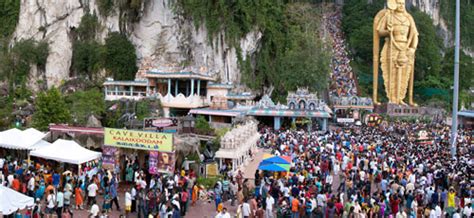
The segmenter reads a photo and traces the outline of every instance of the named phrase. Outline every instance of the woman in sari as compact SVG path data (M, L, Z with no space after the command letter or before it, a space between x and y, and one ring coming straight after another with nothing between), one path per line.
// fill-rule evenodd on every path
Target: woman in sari
M77 186L76 185L75 192L75 196L76 208L78 209L82 209L83 199L83 195L82 197L83 192L81 188L82 182L81 180Z
M194 183L192 190L192 206L194 206L199 196L199 187L195 184Z

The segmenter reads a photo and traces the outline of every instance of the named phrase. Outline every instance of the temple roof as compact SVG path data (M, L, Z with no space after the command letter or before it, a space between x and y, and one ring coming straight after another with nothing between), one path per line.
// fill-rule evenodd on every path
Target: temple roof
M138 80L120 81L121 80L116 81L112 80L108 80L103 83L103 85L115 85L132 86L146 86L148 85L148 81L146 80Z
M153 70L149 70L148 72L147 70L145 77L150 78L154 78L169 79L167 78L174 79L198 79L203 80L214 81L216 80L212 77L208 75L191 72L190 71L186 72L166 72Z

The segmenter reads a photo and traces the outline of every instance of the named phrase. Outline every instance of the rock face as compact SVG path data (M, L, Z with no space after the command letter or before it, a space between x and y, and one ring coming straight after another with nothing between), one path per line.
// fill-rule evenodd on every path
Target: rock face
M163 0L150 0L144 8L139 22L126 24L126 34L135 46L138 58L137 63L145 59L152 60L154 67L173 66L201 69L205 72L220 78L222 82L230 82L239 83L240 77L236 49L229 46L223 40L224 32L215 36L213 42L209 42L206 28L197 28L193 25L193 21L184 18L173 11L173 1ZM21 0L21 6L19 20L13 38L13 43L22 39L46 40L50 46L50 53L47 59L45 77L48 87L57 86L69 78L72 54L72 30L78 27L82 16L87 12L99 14L95 0L75 0L61 1L39 0ZM114 31L120 31L118 10L109 17L98 16L103 28L97 37L99 41L103 42L108 33ZM242 56L245 60L246 55L256 52L261 33L255 31L250 33L241 40Z
M416 7L427 14L432 18L433 22L434 25L438 27L438 32L439 34L442 38L445 46L448 47L453 46L453 37L452 32L449 31L446 24L445 20L441 17L440 10L440 1L438 0L406 0L407 5Z

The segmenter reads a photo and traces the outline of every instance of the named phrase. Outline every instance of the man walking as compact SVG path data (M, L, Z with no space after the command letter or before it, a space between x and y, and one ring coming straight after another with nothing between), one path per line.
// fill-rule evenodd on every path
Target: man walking
M265 216L267 218L271 218L275 217L273 215L273 208L275 201L274 199L271 195L267 194L265 202L266 203Z

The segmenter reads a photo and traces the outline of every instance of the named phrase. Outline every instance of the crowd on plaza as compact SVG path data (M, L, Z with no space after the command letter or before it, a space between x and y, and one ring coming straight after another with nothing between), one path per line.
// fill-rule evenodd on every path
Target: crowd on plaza
M350 96L357 96L357 87L352 69L350 65L350 60L348 52L347 52L343 33L341 29L341 24L342 14L340 10L336 10L331 13L325 14L325 20L326 18L325 26L326 30L329 34L332 41L332 48L333 54L332 61L331 65L332 69L331 79L332 83L330 87L330 95L339 97Z
M201 189L195 184L196 176L192 170L179 172L169 175L151 175L135 161L127 164L124 181L119 178L119 174L106 170L100 169L94 174L85 172L80 175L69 170L59 169L55 170L54 164L47 164L43 165L39 163L28 167L26 163L10 156L3 156L0 160L0 184L8 187L35 199L35 206L17 212L14 217L51 217L54 213L58 217L68 218L78 214L85 214L91 217L109 217L111 210L118 210L121 217L169 217L175 218L185 216L189 206L195 204L198 199L198 195ZM125 204L125 209L119 206ZM122 201L119 205L119 198Z
M438 125L398 123L392 125L377 128L367 127L359 127L346 130L332 130L320 135L316 132L294 131L273 131L269 129L262 129L261 146L271 146L275 155L287 155L292 157L291 171L287 173L273 173L257 171L255 177L255 192L244 194L241 209L242 217L274 217L275 213L279 217L392 217L428 217L432 218L443 217L472 217L473 184L471 175L472 157L471 133L465 130L459 130L457 157L452 159L449 152L449 127ZM422 129L428 131L432 144L427 144L417 141L416 133Z

